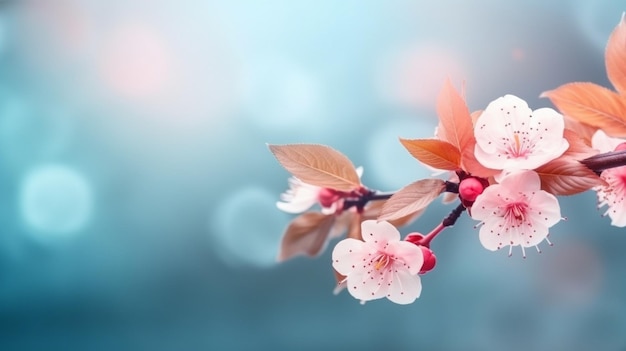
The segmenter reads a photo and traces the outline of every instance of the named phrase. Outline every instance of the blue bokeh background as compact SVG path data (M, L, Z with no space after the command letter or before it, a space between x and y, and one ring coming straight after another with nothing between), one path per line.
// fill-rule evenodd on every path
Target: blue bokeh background
M16 0L0 2L0 350L335 350L626 350L626 285L624 281L626 234L600 215L592 192L562 199L562 213L569 218L551 231L552 248L544 244L541 255L529 250L528 259L483 250L473 222L466 216L434 243L439 265L424 278L422 298L406 307L379 300L362 306L345 292L333 297L334 280L328 250L318 259L297 258L280 265L274 264L281 233L291 217L278 211L273 205L287 185L287 175L268 151L264 143L311 142L331 145L365 168L363 183L379 190L393 190L430 174L403 150L396 137L430 137L436 124L435 100L446 76L458 87L463 83L471 110L483 109L491 100L508 93L523 97L534 109L551 105L538 94L570 81L590 81L609 87L604 69L603 48L626 5L616 0L541 1L451 0L334 1L328 0L147 1ZM429 230L453 208L437 203L403 233Z

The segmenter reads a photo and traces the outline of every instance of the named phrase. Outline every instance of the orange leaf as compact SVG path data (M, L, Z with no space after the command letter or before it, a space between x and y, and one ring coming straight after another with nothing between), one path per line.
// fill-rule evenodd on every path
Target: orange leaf
M437 106L437 113L439 117L438 136L441 140L446 141L455 146L458 150L462 150L470 143L473 138L473 126L471 117L467 106L464 100L461 96L454 88L449 80L446 80L443 88L438 97Z
M473 125L475 124L477 120L483 112L483 110L479 110L472 112L470 116L471 116L472 123Z
M580 122L568 116L564 116L565 128L570 130L574 132L589 146L591 146L591 140L593 135L597 130L598 128L590 126L586 124Z
M582 138L575 132L566 128L564 131L564 138L569 142L569 146L565 153L561 157L565 156L570 157L576 160L581 160L595 155L600 152L590 147L583 138Z
M591 170L571 157L566 156L562 156L536 169L541 179L541 189L556 195L571 195L583 192L592 188L592 187L605 184L603 180Z
M495 170L485 167L475 158L474 151L476 142L474 138L473 138L471 143L463 150L462 159L462 166L463 170L464 170L472 175L485 178L488 178L500 172L499 170Z
M385 202L378 220L380 221L385 220L389 221L399 219L423 210L445 190L445 182L440 179L424 179L412 183L401 189Z
M619 95L612 91L592 83L570 83L561 86L554 90L542 93L541 97L548 97L557 108L564 114L581 122L604 130L608 135L616 137L626 137L626 98Z
M623 14L620 22L613 31L608 41L605 54L605 61L608 77L611 82L617 91L622 94L626 94L626 22L624 14Z
M317 212L307 212L292 220L285 231L282 238L280 251L278 257L278 261L284 261L298 255L305 254L310 256L314 256L322 252L327 242L330 230L335 222L335 215L327 215Z
M295 176L304 182L316 186L349 192L360 187L360 179L351 161L343 154L325 145L311 144L293 144L289 145L268 145L271 151L282 166Z
M438 169L449 170L457 170L460 166L461 156L459 150L453 145L447 142L435 139L400 139L400 141L413 157L414 157L423 163Z

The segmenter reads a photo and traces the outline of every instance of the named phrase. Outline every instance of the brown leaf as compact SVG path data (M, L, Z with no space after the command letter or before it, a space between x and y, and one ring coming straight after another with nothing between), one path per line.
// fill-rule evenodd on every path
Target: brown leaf
M435 139L402 139L401 137L400 141L413 157L414 157L423 163L438 169L449 170L457 170L460 166L461 156L459 150L453 145L447 142Z
M563 156L535 169L541 179L541 189L556 195L571 195L583 192L588 190L595 186L604 184L603 180L591 170L571 157Z
M292 220L285 231L282 238L280 251L278 257L278 261L284 261L298 255L305 254L305 255L314 256L322 252L326 244L331 229L335 221L335 215L327 215L317 212L307 212Z
M385 220L389 221L399 219L423 210L445 190L445 182L440 179L423 179L410 184L396 192L390 199L386 201L384 205L378 220Z
M360 179L351 161L343 154L325 145L311 144L292 144L288 145L268 145L271 151L282 166L295 176L304 182L316 186L349 192L360 187Z
M541 97L548 97L557 108L564 114L581 122L604 130L608 135L616 137L626 137L626 97L623 97L612 91L592 83L579 83L564 84L556 89L542 93Z
M451 84L450 80L446 80L442 89L438 97L437 106L437 113L439 117L438 136L441 140L449 142L459 150L463 150L471 141L474 137L472 120L467 106L464 100Z
M362 221L370 219L378 219L383 207L387 200L378 200L369 202L364 209L362 216ZM402 227L408 225L414 221L421 216L425 209L413 213L397 219L389 220L390 223L396 227Z
M605 61L607 73L609 79L617 91L622 94L626 94L626 22L624 14L623 14L620 22L613 31L608 41L605 53Z
M595 155L599 153L599 151L591 148L589 144L575 132L566 128L564 131L564 138L569 142L569 146L563 156L571 157L576 160L581 160Z
M351 221L349 225L348 230L347 237L359 240L363 240L361 232L361 220L362 216L361 214L357 212L351 217Z

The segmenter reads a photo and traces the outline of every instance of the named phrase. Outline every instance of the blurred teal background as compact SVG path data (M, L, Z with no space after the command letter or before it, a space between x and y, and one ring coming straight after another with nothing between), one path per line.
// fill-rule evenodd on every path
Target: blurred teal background
M402 149L397 138L429 137L434 132L436 96L446 76L459 88L464 81L471 110L483 109L492 99L510 93L525 98L534 109L551 105L538 94L570 81L591 81L609 87L604 68L603 47L626 6L618 1L494 1L431 0L353 1L308 0L156 1L0 0L0 350L336 350L626 350L626 284L624 280L626 233L602 217L592 193L562 199L562 214L570 219L553 228L552 247L542 244L543 254L530 251L525 261L517 250L510 259L505 252L490 253L482 248L473 222L465 217L433 244L439 263L434 271L423 277L423 296L409 307L378 300L362 306L345 292L334 297L329 250L316 260L297 258L277 266L274 261L282 231L291 217L278 211L273 204L287 187L287 174L270 155L264 143L310 142L331 145L365 168L363 182L374 189L393 190L430 174ZM418 221L401 232L428 231L453 208L436 202Z

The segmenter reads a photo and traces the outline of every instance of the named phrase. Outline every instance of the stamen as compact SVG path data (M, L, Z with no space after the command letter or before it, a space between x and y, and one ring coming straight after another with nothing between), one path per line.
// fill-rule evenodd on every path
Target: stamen
M386 267L389 262L390 261L389 256L383 254L383 255L380 256L376 262L374 267L376 270L380 270L382 268Z
M520 152L520 144L519 135L516 133L514 133L513 138L514 136L515 144L515 150L518 155Z

